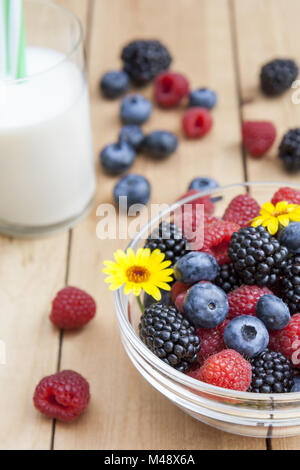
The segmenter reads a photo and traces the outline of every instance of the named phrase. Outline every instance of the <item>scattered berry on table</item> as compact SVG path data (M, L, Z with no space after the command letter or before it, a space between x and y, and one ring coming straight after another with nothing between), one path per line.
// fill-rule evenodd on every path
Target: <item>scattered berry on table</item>
M215 279L219 272L219 266L217 262L214 257L208 254L200 252L192 252L194 251L188 253L184 256L178 260L174 268L175 279L182 282L186 284L193 284L201 280L212 281Z
M271 202L275 206L276 206L278 202L286 201L290 204L293 204L300 205L300 190L288 187L283 187L278 190L274 195Z
M205 108L211 110L216 106L218 99L216 92L211 89L207 88L200 88L202 89L197 89L191 92L189 96L189 106L192 107L198 107Z
M265 325L268 330L281 330L285 328L289 323L291 318L290 312L286 304L278 297L269 294L261 297L258 301L256 307L256 315Z
M158 105L164 108L170 108L178 106L183 99L189 92L189 83L185 76L181 74L170 72L163 72L156 78L155 85L155 99Z
M271 96L275 96L281 94L288 89L289 89L297 77L299 72L298 67L294 61L289 59L276 59L269 62L262 67L260 77L261 86L262 90L266 95Z
M232 319L240 315L251 315L255 316L255 311L257 303L260 298L265 295L272 295L272 291L266 287L260 287L253 285L244 285L237 288L228 294L229 310L228 318Z
M129 95L122 101L120 113L121 119L124 124L131 125L139 125L143 124L148 120L151 115L152 111L152 106L151 102L141 95L135 94L137 95Z
M175 153L178 147L178 139L176 135L170 132L166 131L157 131L153 131L153 132L146 136L143 142L143 150L147 153L156 158L161 159L165 158Z
M231 201L224 214L223 219L224 220L235 223L243 227L249 226L251 224L251 220L258 216L260 213L261 208L256 200L248 194L243 194L236 197Z
M242 128L243 142L245 149L254 157L262 157L270 150L273 145L275 141L277 132L275 127L273 123L265 121L248 121L244 122Z
M135 125L125 125L121 130L119 136L119 140L127 142L130 145L138 152L141 148L145 136L142 130L139 126Z
M213 120L210 112L204 108L199 107L195 108L192 108L185 113L183 119L183 128L185 135L189 138L201 138L208 134L211 130L213 126Z
M170 67L172 60L172 58L167 48L158 40L137 40L130 43L123 49L121 57L124 64L124 69L133 81L142 85L152 80L160 73Z
M204 243L200 250L207 253L213 255L216 259L219 265L230 263L230 259L228 253L229 244L232 237L235 232L238 232L239 228L240 228L238 224L232 222L222 221L217 219L213 219L210 223L206 222L204 232Z
M294 384L290 391L293 393L300 392L300 377L299 375L294 377Z
M290 361L280 353L266 350L251 360L252 372L252 379L249 391L253 393L289 393L294 385L294 379Z
M229 264L222 264L224 265L220 266L220 270L219 273L214 282L215 284L227 293L228 293L238 288L241 284L241 282L236 272L235 271L232 263L227 263Z
M183 235L182 230L172 223L162 222L158 228L153 231L146 241L145 248L148 248L152 251L158 249L165 254L165 259L171 261L173 266L182 256L186 255L186 250L187 242Z
M248 358L254 357L261 353L268 346L269 340L269 334L263 322L254 316L248 315L241 315L231 320L225 329L224 334L224 341L227 347L236 351Z
M140 175L133 174L129 174L121 179L117 184L114 189L114 198L117 206L121 197L127 197L127 211L132 205L139 204L146 205L149 201L151 194L151 186L148 180L144 177Z
M228 302L226 294L218 287L210 283L202 282L191 287L187 292L184 303L184 312L188 320L197 327L204 328L213 328L221 324L225 320L228 313Z
M33 401L36 408L43 414L50 418L69 423L73 421L86 410L90 400L89 384L82 376L75 372L67 370L44 378L40 381L35 390Z
M300 313L293 316L290 322L287 327L283 330L279 331L271 331L270 336L269 349L273 351L281 352L284 356L290 360L294 368L300 368Z
M191 183L189 187L189 190L206 191L212 190L217 188L220 186L218 182L215 179L206 177L199 177L194 179Z
M136 152L130 145L125 142L118 142L120 143L111 144L105 147L102 151L100 155L100 162L103 170L110 174L115 175L119 175L125 172L131 168L135 160L136 156Z
M245 392L247 391L250 385L252 376L251 367L250 363L237 352L233 350L227 349L209 357L205 362L197 374L197 379L212 385L227 389Z
M282 160L287 171L292 172L296 172L300 170L300 128L296 128L288 131L284 136L281 142L279 149L279 158Z
M80 328L87 324L96 314L96 304L93 298L86 292L78 288L69 286L61 290L56 296L52 303L52 310L50 316L50 320L57 326L62 329L75 329Z
M105 97L111 99L118 98L128 91L130 83L129 76L123 71L112 71L105 73L101 80L100 87L102 92Z
M282 245L286 246L290 253L296 254L300 254L300 222L293 222L295 223L290 223L287 227L282 230L279 236L279 240Z
M171 303L171 298L170 293L171 292L160 289L161 295L162 297L160 303L166 306L169 306ZM143 304L145 308L147 308L156 303L158 302L150 295L145 292L144 295L144 299Z
M216 327L211 329L197 328L196 331L200 339L201 345L201 349L198 355L198 362L202 365L208 357L209 357L227 348L226 347L224 341L224 331L230 320L226 320Z
M293 315L300 312L300 255L295 255L288 259L287 264L283 269L281 279L281 288L280 293L283 300L288 306L291 314Z
M235 270L242 280L244 284L262 286L275 284L279 277L280 269L285 265L288 254L286 247L280 245L279 241L268 233L263 226L251 227L243 228L238 232L233 234L231 240L228 253L234 265Z
M197 355L200 350L200 341L195 329L183 315L174 307L170 307L157 303L146 309L141 318L139 329L141 339L150 350L167 364L182 372L186 372L197 359Z

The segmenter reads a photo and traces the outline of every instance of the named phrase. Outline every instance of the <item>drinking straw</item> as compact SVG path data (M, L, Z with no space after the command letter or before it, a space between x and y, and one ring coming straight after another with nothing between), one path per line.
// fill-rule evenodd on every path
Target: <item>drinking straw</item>
M6 0L0 0L0 77L5 77L7 73L7 37L6 4Z

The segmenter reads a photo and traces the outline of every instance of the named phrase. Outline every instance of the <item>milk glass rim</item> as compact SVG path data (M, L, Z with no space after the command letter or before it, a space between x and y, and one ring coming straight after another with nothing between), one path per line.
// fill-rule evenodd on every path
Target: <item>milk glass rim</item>
M84 33L82 24L78 17L72 11L67 8L63 6L58 4L51 0L24 0L24 4L29 3L35 4L46 5L59 11L71 20L72 20L77 27L78 33L78 38L68 54L64 54L63 59L59 61L54 65L42 71L22 78L14 79L6 79L1 82L6 85L10 85L24 82L34 80L51 72L65 63L76 53L83 43L84 37Z

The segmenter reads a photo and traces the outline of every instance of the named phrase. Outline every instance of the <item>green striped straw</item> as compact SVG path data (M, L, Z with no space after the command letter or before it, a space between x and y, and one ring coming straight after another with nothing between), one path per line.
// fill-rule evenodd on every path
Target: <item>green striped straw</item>
M7 78L22 79L26 76L26 65L25 42L24 13L24 9L23 0L0 0L0 31L0 53L0 76L3 76Z

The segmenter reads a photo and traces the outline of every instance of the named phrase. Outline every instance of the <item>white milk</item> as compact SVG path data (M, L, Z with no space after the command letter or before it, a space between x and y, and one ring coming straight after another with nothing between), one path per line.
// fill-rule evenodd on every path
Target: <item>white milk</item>
M29 79L26 83L0 82L0 224L34 227L56 225L77 217L85 210L91 201L95 192L95 179L87 84L82 72L73 64L65 60L63 55L53 50L27 47L27 70Z

